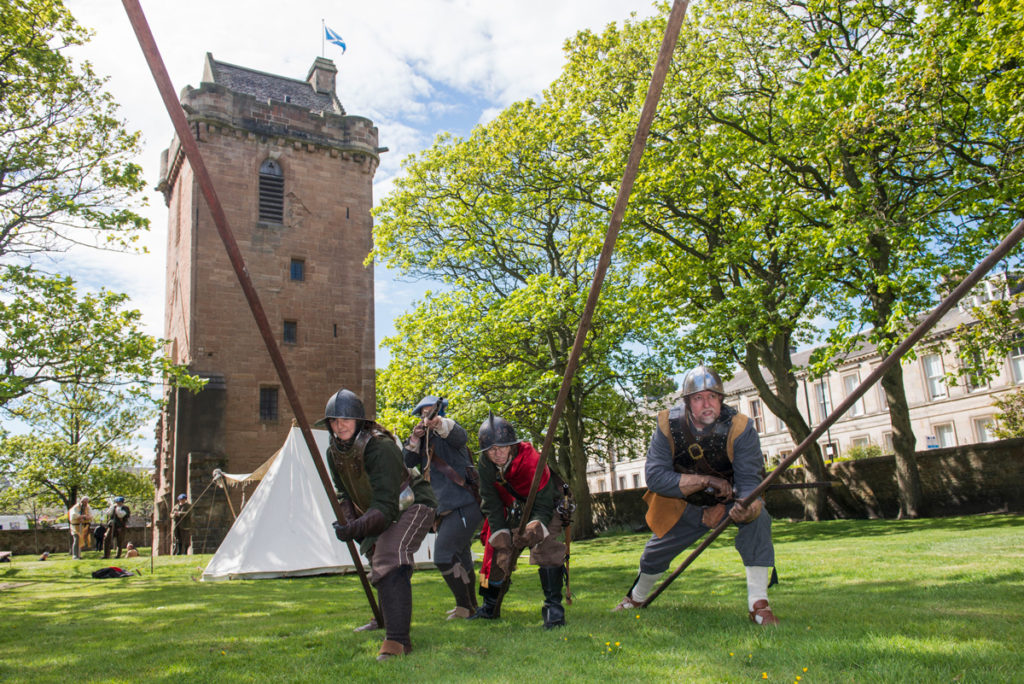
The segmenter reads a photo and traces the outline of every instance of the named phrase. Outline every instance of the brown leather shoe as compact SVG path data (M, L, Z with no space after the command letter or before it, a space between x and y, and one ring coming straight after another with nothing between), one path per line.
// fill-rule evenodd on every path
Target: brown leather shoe
M391 640L384 640L381 646L377 659L378 662L386 661L392 657L406 655L412 651L412 646L407 646L399 642Z
M465 607L459 606L448 612L446 620L462 619L466 619L475 614L475 612Z
M627 594L612 610L614 612L637 609L643 604L632 599L631 594Z
M367 623L358 627L354 628L355 632L369 631L381 629L375 618L371 618L371 620Z
M779 625L779 620L774 615L770 608L767 600L762 599L755 602L753 608L749 613L750 620L760 625Z

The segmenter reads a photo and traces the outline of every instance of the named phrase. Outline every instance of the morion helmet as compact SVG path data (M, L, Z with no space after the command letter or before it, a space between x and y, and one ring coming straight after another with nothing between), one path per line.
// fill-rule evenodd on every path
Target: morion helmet
M365 420L365 411L363 403L359 397L351 391L343 388L337 391L328 401L325 408L325 417L316 423L317 426L326 426L329 419L338 418L360 420Z
M717 373L713 370L702 365L693 368L686 373L682 385L682 396L685 398L702 391L711 391L716 393L723 397L725 396L723 382Z
M478 432L478 439L481 453L495 446L506 446L518 444L518 440L514 429L511 424L502 418L491 413L481 425Z

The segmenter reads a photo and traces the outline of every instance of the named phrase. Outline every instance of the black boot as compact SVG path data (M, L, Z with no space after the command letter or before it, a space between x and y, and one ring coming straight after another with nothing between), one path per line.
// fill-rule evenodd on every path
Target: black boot
M479 593L483 600L483 605L479 606L475 614L469 617L470 620L479 618L491 620L500 618L500 604L503 593L502 594L503 583L497 583L491 582L488 587L480 586Z
M412 609L412 596L410 580L412 572L412 567L407 565L401 565L379 581L377 586L380 603L380 609L384 619L386 634L386 640L399 643L406 647L406 654L411 650L410 628Z
M542 613L545 629L550 629L557 626L562 626L566 624L565 613L562 603L562 591L564 572L564 566L545 566L538 569L544 595L544 604L542 608Z

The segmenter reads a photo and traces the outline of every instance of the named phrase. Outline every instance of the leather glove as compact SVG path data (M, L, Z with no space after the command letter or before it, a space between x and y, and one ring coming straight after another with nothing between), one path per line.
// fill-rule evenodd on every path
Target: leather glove
M502 577L506 577L510 574L511 570L512 561L515 554L513 547L512 536L508 529L501 529L491 535L488 540L494 552L492 560L492 567L496 567L501 571L497 574Z
M510 531L506 528L502 528L492 533L487 541L496 550L511 550L512 546L512 537Z
M340 504L346 522L351 522L357 519L358 517L355 507L351 500L347 499L341 499Z
M744 507L738 502L730 509L729 514L730 518L737 523L749 523L756 519L761 513L763 509L763 500L757 499L748 507Z
M513 533L513 548L531 548L542 541L548 534L546 527L538 520L532 520L526 526L524 530L521 534L517 531Z
M389 522L382 512L374 508L369 508L364 515L347 524L342 524L338 521L332 522L337 538L342 541L361 539L381 533L388 527Z

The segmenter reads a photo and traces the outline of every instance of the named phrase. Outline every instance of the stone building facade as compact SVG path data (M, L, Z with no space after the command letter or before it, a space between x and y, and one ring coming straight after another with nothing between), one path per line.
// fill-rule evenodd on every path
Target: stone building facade
M372 181L379 161L378 132L370 119L347 115L336 93L337 70L332 61L316 57L304 81L273 75L218 61L206 54L201 85L182 90L181 103L285 361L305 415L311 422L320 416L327 397L342 385L359 393L370 410L375 404L373 268L363 264L372 244ZM210 381L199 395L167 387L167 403L158 426L155 549L168 553L168 509L181 492L196 500L215 466L229 472L251 472L282 445L294 416L189 163L176 136L162 156L160 186L169 210L166 281L165 330L170 357ZM193 540L207 538L205 552L216 548L230 523L225 511L203 510L205 496L193 513ZM203 524L216 529L197 531Z

